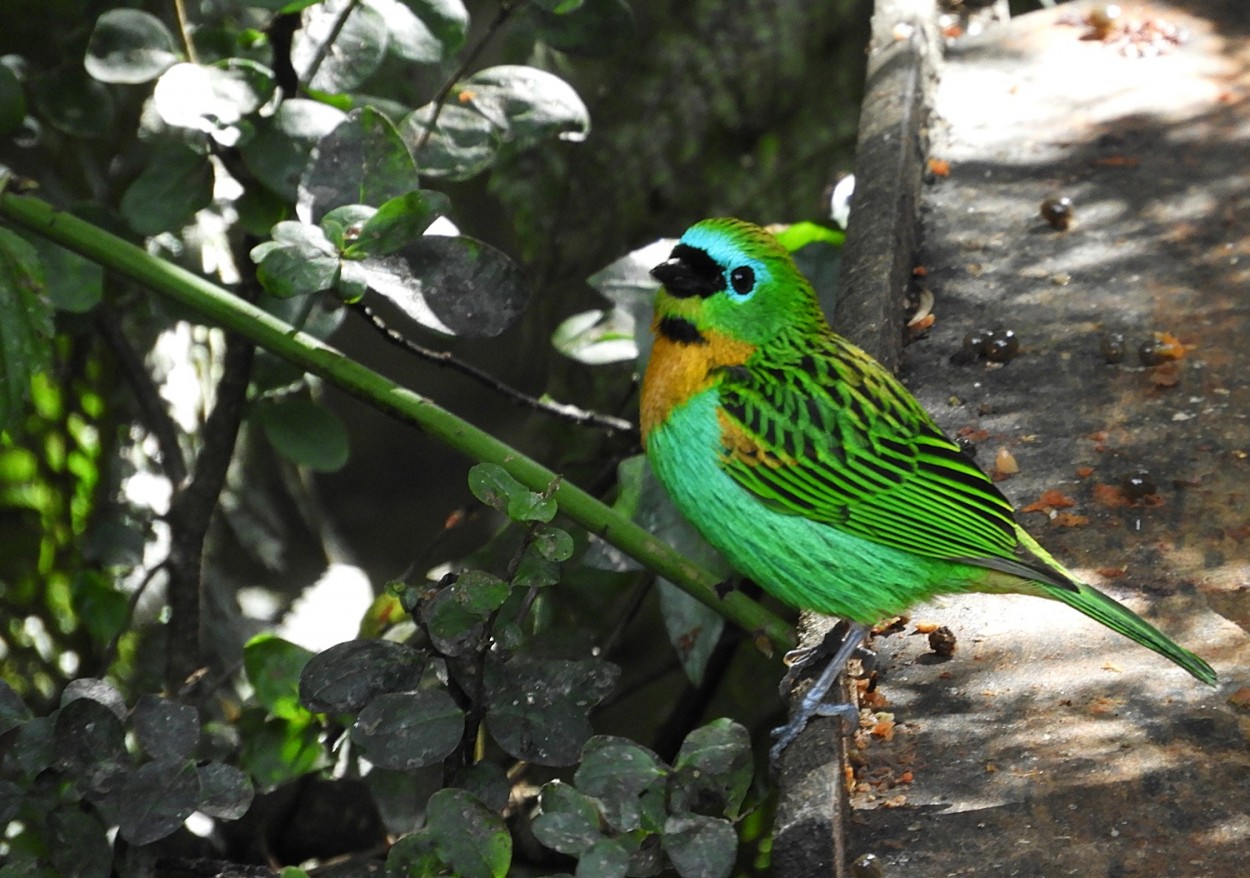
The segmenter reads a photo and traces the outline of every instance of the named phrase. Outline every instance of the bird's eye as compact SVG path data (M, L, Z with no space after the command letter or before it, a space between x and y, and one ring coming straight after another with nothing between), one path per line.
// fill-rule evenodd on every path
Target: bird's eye
M740 266L732 270L730 277L730 282L734 291L741 296L746 296L753 290L755 282L755 275L753 270L747 266Z

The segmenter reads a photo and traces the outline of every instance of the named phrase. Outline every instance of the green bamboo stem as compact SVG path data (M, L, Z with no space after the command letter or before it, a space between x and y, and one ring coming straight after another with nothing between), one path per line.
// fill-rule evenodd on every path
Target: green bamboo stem
M297 329L201 277L145 252L140 248L39 199L2 191L4 180L0 178L0 217L34 232L202 315L206 320L234 332L371 405L421 429L477 461L498 464L529 489L541 492L558 483L554 496L563 514L668 580L758 638L764 638L783 651L793 647L795 640L789 624L740 592L717 595L718 578L687 559L654 536L568 481L529 457L422 396L365 367L329 345Z

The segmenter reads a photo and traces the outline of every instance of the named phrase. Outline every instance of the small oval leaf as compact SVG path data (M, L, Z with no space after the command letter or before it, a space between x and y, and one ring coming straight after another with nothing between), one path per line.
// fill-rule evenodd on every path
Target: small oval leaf
M119 832L131 843L139 845L148 844L170 835L179 828L196 808L199 800L199 777L194 764L189 761L161 760L142 765L130 775L117 793L113 803L118 811L120 821Z
M354 713L380 695L390 692L413 690L417 687L425 667L424 657L416 650L392 641L357 639L338 644L314 656L304 668L300 678L299 690L301 701L310 711L329 714Z
M732 824L727 820L694 814L671 815L664 824L663 847L681 878L723 878L731 874L737 853L737 834Z
M174 38L162 21L149 13L140 10L123 8L105 11L97 20L88 44L84 65L89 75L102 82L121 84L136 84L153 80L177 60Z
M507 875L512 853L512 837L502 818L487 808L467 791L456 789L442 789L432 796L427 807L427 827L440 858L461 878L502 878Z
M258 415L266 436L275 449L288 460L318 472L332 472L342 468L350 456L349 442L346 428L335 414L323 406L301 399L285 399L264 404L258 408Z
M361 263L368 274L370 287L393 303L412 319L422 325L448 334L479 338L496 336L510 326L523 310L530 296L529 288L517 264L503 252L485 243L466 236L453 237L426 235L385 256L371 257Z
M139 744L148 755L155 759L184 759L189 757L199 741L201 726L198 713L194 707L154 695L144 694L138 701L130 719Z
M300 183L297 213L304 222L318 222L330 210L347 204L360 204L378 207L387 201L419 188L416 166L406 144L387 117L372 107L366 106L353 110L329 133L319 141Z
M247 812L253 802L254 792L251 781L245 773L234 766L213 762L198 767L200 793L197 809L210 817L225 820L237 820Z
M409 770L439 762L451 753L459 743L464 731L464 714L444 690L421 691L380 695L361 711L351 731L351 740L364 747L368 759L381 767L398 770Z
M291 60L299 74L301 81L314 90L336 94L347 92L364 82L378 67L385 53L388 40L387 24L382 14L370 5L349 0L327 0L304 9L302 13L302 27L297 31L292 45ZM343 12L350 9L346 20L342 20Z
M285 718L308 717L299 701L299 685L300 675L313 656L309 650L270 634L261 634L251 639L244 647L244 668L258 701L276 716Z

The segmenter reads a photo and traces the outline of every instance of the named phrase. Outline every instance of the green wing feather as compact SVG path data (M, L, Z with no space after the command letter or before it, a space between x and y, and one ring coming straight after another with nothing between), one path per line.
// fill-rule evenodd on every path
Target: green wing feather
M1021 545L1011 504L953 441L946 437L910 393L876 361L840 337L830 333L801 340L724 372L718 390L723 413L737 431L767 452L766 463L727 453L723 463L729 475L770 507L823 522L865 538L923 556L964 561L1070 589L1074 586L1061 570L1046 564Z

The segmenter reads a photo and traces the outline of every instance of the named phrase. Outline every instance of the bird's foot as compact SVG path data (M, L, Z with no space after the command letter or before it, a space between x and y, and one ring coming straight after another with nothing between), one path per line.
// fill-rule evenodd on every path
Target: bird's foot
M800 674L824 658L835 656L842 646L843 642L852 624L841 620L828 630L820 642L804 647L797 647L787 652L782 659L788 669L779 684L778 691L782 698L786 699L797 684ZM875 667L877 656L876 651L863 644L866 634L861 634L848 658L860 661L865 673L870 673Z
M853 729L858 722L858 707L848 703L826 703L824 699L852 655L862 648L862 642L867 633L866 625L844 622L834 627L821 643L809 649L792 651L786 658L792 664L783 681L783 696L788 693L787 682L792 683L797 671L809 665L822 655L827 653L832 634L837 633L840 639L835 650L820 675L800 699L789 722L785 725L773 731L774 743L770 751L770 759L774 765L778 763L782 753L798 736L813 716L838 716Z

